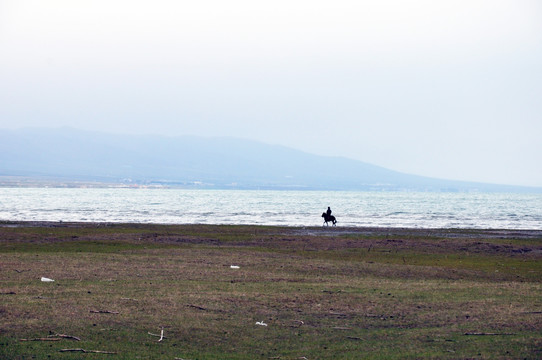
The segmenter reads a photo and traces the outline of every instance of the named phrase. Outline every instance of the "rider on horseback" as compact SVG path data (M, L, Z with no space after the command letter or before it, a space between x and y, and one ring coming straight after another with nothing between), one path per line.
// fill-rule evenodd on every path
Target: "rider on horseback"
M324 219L324 225L328 225L328 222L333 222L331 223L335 226L337 222L335 217L331 215L332 212L329 206L327 210L327 211L321 214Z

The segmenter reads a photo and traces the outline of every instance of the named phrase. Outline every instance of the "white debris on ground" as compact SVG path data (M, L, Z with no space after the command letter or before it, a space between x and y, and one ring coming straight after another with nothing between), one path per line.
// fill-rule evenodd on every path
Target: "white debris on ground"
M54 282L55 280L49 278L43 277L41 277L41 281L44 282Z

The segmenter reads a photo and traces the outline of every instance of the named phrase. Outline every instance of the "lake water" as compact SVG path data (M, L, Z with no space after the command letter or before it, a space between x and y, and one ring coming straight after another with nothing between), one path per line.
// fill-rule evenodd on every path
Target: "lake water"
M323 221L321 215L330 205L338 221L338 226L355 226L426 228L464 228L531 229L542 230L542 194L391 192L285 191L155 189L101 188L97 189L67 188L0 188L0 221L126 222L177 224L241 224L297 226L321 226Z

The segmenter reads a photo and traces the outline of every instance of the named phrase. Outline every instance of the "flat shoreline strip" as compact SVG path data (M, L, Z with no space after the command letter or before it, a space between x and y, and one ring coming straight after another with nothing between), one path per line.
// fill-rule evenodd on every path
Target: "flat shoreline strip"
M223 228L228 229L247 229L275 231L291 235L315 235L320 236L356 235L373 236L377 235L398 236L408 235L425 236L432 236L446 238L462 237L467 238L499 238L503 239L542 238L542 230L534 229L484 229L462 228L416 228L394 227L347 227L297 226L253 225L241 224L237 225L213 224L169 224L147 223L85 222L41 221L5 221L0 221L0 228L82 228L86 229L115 228L167 230L168 229L202 229L206 228L215 229Z

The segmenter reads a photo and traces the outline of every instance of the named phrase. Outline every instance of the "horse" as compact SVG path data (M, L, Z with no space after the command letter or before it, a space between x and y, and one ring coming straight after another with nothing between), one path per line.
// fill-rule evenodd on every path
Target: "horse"
M325 212L320 216L324 218L324 221L323 226L325 225L329 226L328 222L332 222L333 226L336 226L337 221L334 215L329 215Z

